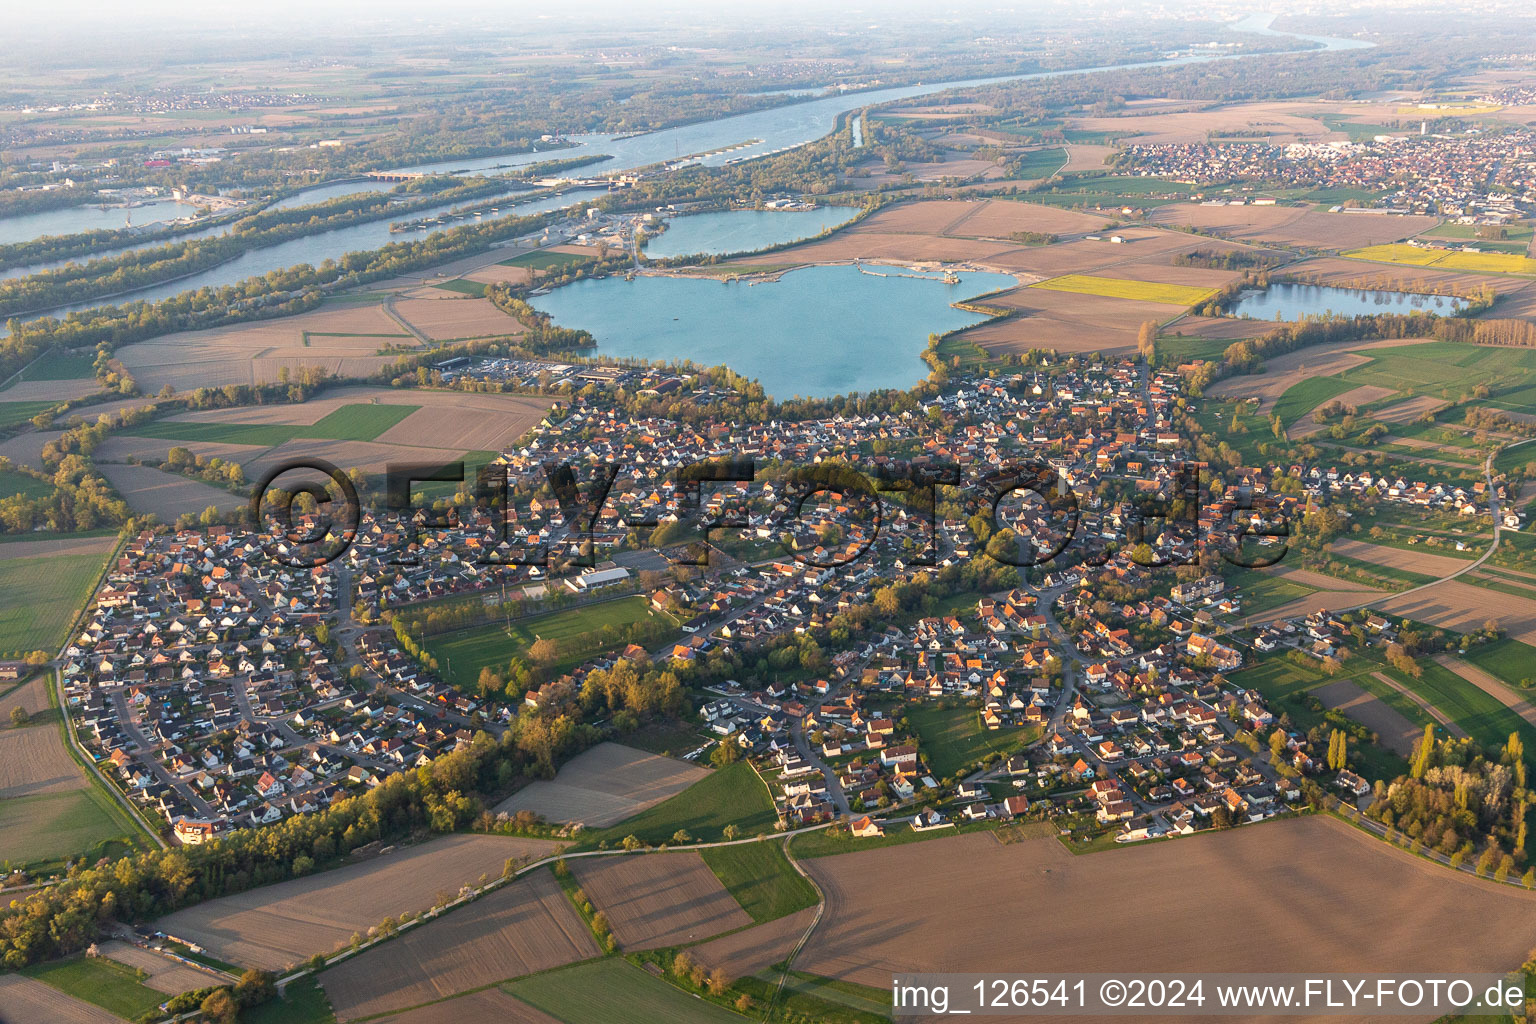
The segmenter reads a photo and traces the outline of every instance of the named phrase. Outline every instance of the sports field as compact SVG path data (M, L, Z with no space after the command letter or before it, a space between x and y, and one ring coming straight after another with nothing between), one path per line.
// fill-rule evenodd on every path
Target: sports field
M669 1024L740 1024L743 1018L723 1008L687 994L622 959L610 958L527 977L504 987L506 991L568 1024L588 1024L601 1021L605 1024L651 1024L665 1020Z
M1469 253L1435 249L1428 249L1402 244L1387 244L1345 251L1341 255L1356 259L1468 272L1509 274L1527 276L1536 275L1536 259L1507 253Z
M1213 294L1213 289L1165 283L1136 281L1087 275L1069 274L1033 284L1032 288L1168 304L1189 307Z

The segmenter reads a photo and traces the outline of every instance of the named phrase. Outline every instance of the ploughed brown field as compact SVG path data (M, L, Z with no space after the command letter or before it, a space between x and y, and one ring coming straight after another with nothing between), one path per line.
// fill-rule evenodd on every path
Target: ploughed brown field
M1422 737L1422 730L1389 705L1350 680L1339 680L1309 691L1328 708L1338 711L1378 734L1382 747L1404 756L1411 755L1415 743Z
M721 969L730 977L738 978L756 974L781 961L791 952L816 915L816 908L812 907L751 928L725 935L689 949L696 960L711 970Z
M894 972L1038 971L1043 972L1328 972L1501 971L1518 967L1536 941L1536 894L1455 872L1413 857L1330 817L1312 816L1076 857L1051 838L1003 844L985 832L812 860L806 865L827 895L826 914L794 966L799 969L885 989Z
M1262 130L1274 141L1320 140L1333 135L1321 121L1299 112L1314 107L1323 110L1334 110L1337 105L1319 105L1293 101L1239 104L1193 110L1150 110L1145 113L1128 112L1114 116L1078 117L1071 119L1070 126L1086 131L1124 133L1135 136L1131 141L1142 143L1206 142L1210 133Z
M1338 249L1354 248L1400 240L1436 226L1440 218L1423 216L1393 216L1369 214L1332 213L1303 207L1235 205L1209 206L1197 203L1177 203L1158 207L1148 215L1152 223L1197 228L1244 241Z
M221 973L192 967L152 951L120 941L112 941L98 945L100 955L113 961L146 972L145 985L168 995L229 983L230 979Z
M562 1024L558 1020L495 988L376 1019L372 1024L489 1024Z
M21 728L10 727L7 709L4 729L0 727L0 799L82 790L88 787L85 777L63 746L55 724L40 723ZM25 699L13 703L8 699L5 706L26 705Z
M1394 547L1347 539L1339 539L1329 544L1328 550L1339 555L1387 567L1438 577L1450 575L1466 567L1476 556L1470 553L1463 557L1458 557Z
M620 947L626 951L686 944L753 923L750 918L695 851L579 859L570 861L573 872L593 904L606 914Z
M549 871L538 870L463 908L411 930L320 974L319 979L339 1020L348 1020L417 1006L486 985L596 956L599 951L590 931Z
M434 341L522 334L523 329L519 322L483 298L472 298L441 291L432 298L404 299L396 303L396 313Z
M1508 635L1524 643L1536 645L1536 601L1488 589L1458 579L1432 585L1413 593L1377 602L1373 607L1392 615L1408 617L1427 624L1466 633L1481 629L1488 620L1496 620Z
M13 974L0 974L0 1020L5 1024L123 1024L122 1019L103 1009L76 999L41 982Z
M1021 309L1017 316L975 326L959 336L996 354L1040 348L1071 352L1118 352L1134 349L1141 323L1165 319L1173 308L1165 304L1041 289L1018 288L987 298L988 303Z
M1450 405L1449 401L1425 395L1421 395L1375 410L1374 417L1384 422L1400 424L1410 423L1429 413L1436 413Z
M904 206L923 205L941 206L953 211L964 209L964 214L948 223L945 233L953 236L968 237L1006 237L1014 232L1029 231L1053 234L1060 236L1099 232L1107 219L1093 214L1010 200L992 200L983 202L918 204L904 204Z
M248 499L194 479L143 465L99 463L97 468L136 513L156 514L162 522L173 523L182 513L198 514L211 505L224 512L245 505ZM164 442L167 451L175 442Z
M460 886L476 883L481 875L499 877L508 858L541 857L553 852L559 844L538 840L456 834L328 872L209 901L162 918L156 927L171 935L196 942L227 963L278 970L321 952L327 953L347 943L354 933L365 932L386 918L429 909L440 894L457 895ZM472 908L451 916L474 914Z
M553 781L535 781L496 807L496 813L530 810L550 821L565 823L579 822L588 827L604 827L628 818L687 788L708 774L706 769L675 759L650 754L615 743L601 743L562 765Z

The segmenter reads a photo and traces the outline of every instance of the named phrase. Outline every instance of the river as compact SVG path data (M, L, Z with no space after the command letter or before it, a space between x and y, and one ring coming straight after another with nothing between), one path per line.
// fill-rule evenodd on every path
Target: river
M857 108L980 85L1235 59L1259 54L1199 54L1149 61L924 84L836 94L764 110L690 124L639 135L588 134L570 137L571 146L563 149L417 164L404 170L480 177L542 161L591 153L604 154L608 159L580 168L582 175L611 174L693 157L697 163L715 166L793 149L829 134L840 115ZM191 278L135 291L113 299L56 308L31 314L61 316L68 312L110 302L159 299L198 287L218 287L299 263L318 264L354 251L376 248L391 241L421 237L429 231L390 234L385 220L313 235L252 252ZM1254 15L1232 26L1242 31L1281 36L1270 28L1274 15ZM348 183L319 186L307 195L325 197L369 189L367 184ZM1329 50L1356 49L1373 45L1357 40L1305 37ZM592 193L570 193L564 206L596 195ZM537 207L506 208L507 215L536 212ZM56 227L38 228L46 233L59 233ZM431 214L416 213L411 220ZM540 200L546 209L552 200Z

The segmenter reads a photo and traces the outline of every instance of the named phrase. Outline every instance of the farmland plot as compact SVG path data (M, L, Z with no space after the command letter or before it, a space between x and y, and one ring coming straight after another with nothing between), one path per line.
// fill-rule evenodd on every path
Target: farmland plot
M495 808L497 813L530 810L553 822L579 822L590 827L603 827L628 818L682 791L708 774L703 768L670 758L650 754L614 743L601 743L561 766L553 781L535 781Z
M407 932L323 973L319 979L341 1021L409 1008L489 984L596 956L599 951L590 931L550 872L536 871L466 907Z
M752 924L752 920L711 871L697 852L680 852L571 860L572 871L595 906L606 914L621 948L627 951L683 944Z
M162 918L156 925L162 931L200 944L225 962L276 970L320 952L328 952L346 943L355 932L364 932L387 917L428 909L443 891L454 895L462 885L474 883L482 874L499 877L508 858L548 855L558 844L537 840L455 835L320 874L209 901Z
M6 1024L123 1024L123 1019L103 1009L76 999L43 983L13 974L0 974L0 1003L4 1016L0 1018Z

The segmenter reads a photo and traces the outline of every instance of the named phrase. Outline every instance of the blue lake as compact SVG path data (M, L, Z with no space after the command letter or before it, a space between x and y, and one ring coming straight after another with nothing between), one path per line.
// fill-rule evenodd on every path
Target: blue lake
M859 212L854 207L827 207L806 211L722 211L669 218L666 231L645 243L646 256L659 259L698 254L718 255L749 252L772 246L810 238L852 219Z
M866 274L851 266L806 267L757 284L671 277L614 277L576 282L530 300L561 326L586 329L596 336L599 354L659 361L688 360L707 366L723 364L758 381L776 398L815 397L912 386L930 372L920 356L929 336L980 323L985 317L953 308L951 303L1016 284L1012 276L978 272L961 273L959 282ZM878 272L903 273L902 268L870 267Z
M1234 316L1249 316L1255 319L1291 321L1328 314L1349 316L1358 315L1426 313L1451 315L1460 310L1465 303L1456 297L1373 290L1351 289L1291 283L1276 283L1263 290L1246 293L1227 311Z

